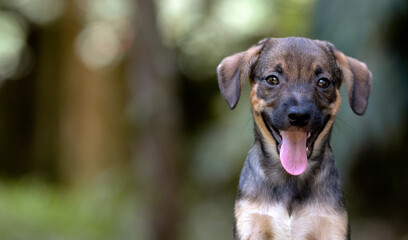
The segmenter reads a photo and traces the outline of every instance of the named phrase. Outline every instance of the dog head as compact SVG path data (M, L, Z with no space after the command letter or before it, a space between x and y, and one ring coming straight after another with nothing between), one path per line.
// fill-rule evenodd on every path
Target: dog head
M346 56L331 44L324 41L301 38L286 38L278 39L273 38L262 40L246 51L224 58L217 69L219 86L222 94L231 109L236 106L240 97L242 85L248 78L251 85L250 100L256 128L269 148L272 155L279 159L283 167L291 175L301 175L306 169L308 161L318 154L323 147L328 146L328 136L341 102L339 89L344 80L348 93L350 106L356 114L362 115L366 110L371 83L371 73L365 64L353 58Z

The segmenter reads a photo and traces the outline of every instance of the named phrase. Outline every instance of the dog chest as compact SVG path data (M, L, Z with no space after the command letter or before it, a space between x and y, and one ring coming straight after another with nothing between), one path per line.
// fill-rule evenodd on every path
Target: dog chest
M270 239L294 239L346 239L347 233L347 217L346 213L340 213L321 204L312 205L312 204L305 206L300 209L294 209L290 216L284 203L268 204L256 203L246 200L241 200L236 203L235 210L236 230L240 240L255 239L263 240Z

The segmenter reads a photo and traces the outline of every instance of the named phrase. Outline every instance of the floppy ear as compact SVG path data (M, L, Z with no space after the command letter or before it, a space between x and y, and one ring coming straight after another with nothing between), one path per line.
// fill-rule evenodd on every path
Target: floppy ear
M343 80L345 81L348 93L349 101L351 107L354 113L358 115L362 115L365 111L368 103L369 94L372 81L372 75L365 63L359 61L351 57L346 56L341 52L335 49L334 53L337 59L338 66L339 66L343 74Z
M230 109L234 109L238 102L240 97L242 86L244 82L249 76L255 64L261 50L266 39L264 39L244 52L240 52L228 57L224 58L218 66L217 71L219 87L223 97L227 102L230 108Z

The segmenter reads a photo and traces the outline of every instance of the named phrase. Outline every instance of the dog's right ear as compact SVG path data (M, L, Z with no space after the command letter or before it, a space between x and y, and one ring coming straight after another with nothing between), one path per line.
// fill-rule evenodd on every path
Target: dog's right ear
M245 52L240 52L228 57L224 58L218 66L217 71L219 87L223 97L227 102L230 108L230 109L234 109L238 102L240 97L242 86L244 82L249 76L257 60L264 43L268 39L264 39L253 46Z

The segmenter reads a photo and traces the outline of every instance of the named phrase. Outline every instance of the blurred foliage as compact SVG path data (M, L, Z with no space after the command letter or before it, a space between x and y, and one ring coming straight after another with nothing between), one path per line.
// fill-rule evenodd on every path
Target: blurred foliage
M353 235L357 239L407 239L407 180L405 176L408 106L407 84L408 54L406 34L408 3L402 0L353 1L307 0L83 0L0 0L0 172L3 179L0 184L0 239L157 239L160 224L175 226L176 230L164 239L232 239L233 208L239 174L247 152L253 142L252 123L248 99L249 86L245 84L240 103L234 111L230 111L218 91L215 70L222 58L245 49L265 37L301 36L328 40L346 54L366 62L373 73L374 81L367 114L362 117L355 116L349 108L346 93L342 90L343 103L333 132L332 143L338 166L345 180ZM162 139L172 144L170 150L159 153ZM154 2L153 9L143 8ZM176 131L179 136L167 136ZM174 126L170 131L162 128ZM136 106L144 106L143 112Z
M209 78L214 78L214 66L224 57L235 52L242 51L267 36L276 36L300 35L307 36L310 32L310 23L315 0L276 0L272 1L264 0L232 0L212 1L190 0L158 0L158 23L166 46L177 49L180 70L194 80L205 80Z
M97 240L104 239L108 240L115 239L136 239L141 230L133 226L137 222L135 205L136 201L132 193L131 185L127 184L123 177L119 178L105 173L100 178L89 184L76 189L59 189L36 178L25 178L18 181L8 181L0 183L0 233L1 239L14 240L39 239L92 239Z
M86 65L92 68L101 68L118 64L121 61L125 54L126 47L132 40L134 33L131 27L131 21L134 15L135 10L135 3L131 0L85 0L87 1L78 0L78 4L82 11L82 16L84 20L85 24L82 29L76 40L76 51L78 55Z

